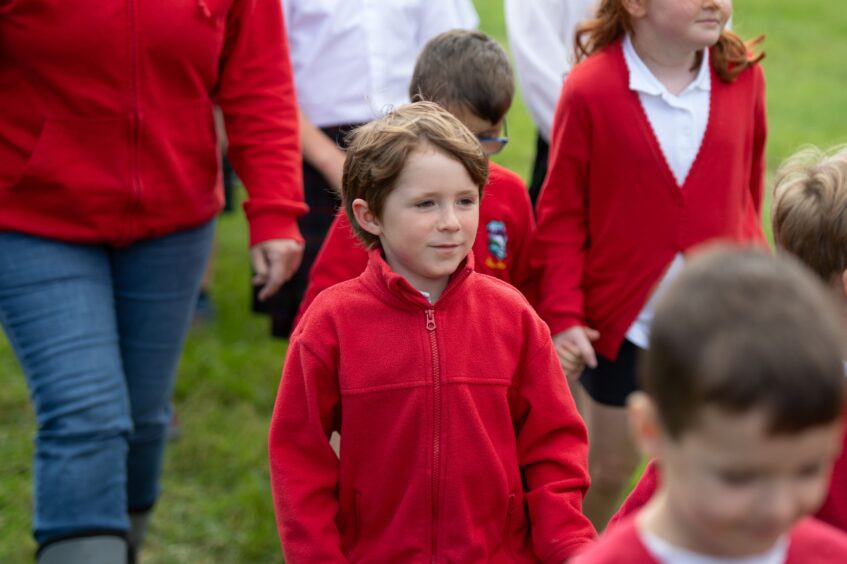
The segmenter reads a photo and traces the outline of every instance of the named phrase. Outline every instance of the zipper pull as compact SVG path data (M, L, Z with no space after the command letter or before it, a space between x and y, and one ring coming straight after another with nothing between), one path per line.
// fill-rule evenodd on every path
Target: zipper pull
M426 312L426 329L429 331L433 331L436 329L436 325L434 315L434 310L429 308Z

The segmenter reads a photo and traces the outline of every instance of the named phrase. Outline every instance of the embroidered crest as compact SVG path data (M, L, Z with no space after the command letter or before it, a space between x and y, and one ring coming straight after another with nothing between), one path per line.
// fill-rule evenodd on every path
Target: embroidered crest
M486 266L494 270L504 270L506 267L505 260L507 257L507 250L508 236L505 223L497 220L492 220L486 226L488 237L487 247L490 254L485 261Z

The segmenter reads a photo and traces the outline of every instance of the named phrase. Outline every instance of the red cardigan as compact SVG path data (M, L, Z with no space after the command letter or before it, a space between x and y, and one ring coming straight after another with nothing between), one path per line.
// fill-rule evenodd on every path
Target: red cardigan
M591 524L581 513L582 500L588 485L586 432L552 348L549 331L517 290L503 282L472 271L472 256L456 270L440 299L433 306L385 263L377 249L363 275L327 289L315 301L292 336L271 423L269 443L273 497L286 562L536 562L561 562L596 537ZM340 463L327 442L333 430L341 431Z
M789 545L785 564L842 564L847 561L847 537L844 533L814 519L807 518L798 522L790 532ZM661 564L651 554L641 541L633 516L602 536L597 543L572 561L573 564Z
M675 255L713 238L765 241L760 226L766 129L763 73L757 64L740 75L733 83L724 83L712 69L710 115L702 145L682 188L677 185L639 100L639 94L629 89L627 69L620 41L578 64L566 79L555 114L547 178L537 203L538 224L531 260L540 277L540 299L536 308L555 334L580 323L595 328L601 333L595 347L600 354L614 360L625 334Z
M479 225L473 249L476 258L475 269L480 272L494 276L524 289L527 276L528 256L535 223L527 190L521 178L513 172L490 161L488 182L485 187L481 201ZM357 276L364 270L368 262L366 250L353 233L345 213L342 209L336 216L319 253L310 271L309 282L299 309L295 325L317 295L330 286Z
M295 96L279 0L101 1L41 0L37 2L10 0L0 7L0 188L0 231L15 231L72 242L120 245L198 225L212 218L221 207L219 150L213 121L212 98L223 108L230 146L228 156L251 196L245 204L253 244L271 238L301 239L295 218L304 212Z

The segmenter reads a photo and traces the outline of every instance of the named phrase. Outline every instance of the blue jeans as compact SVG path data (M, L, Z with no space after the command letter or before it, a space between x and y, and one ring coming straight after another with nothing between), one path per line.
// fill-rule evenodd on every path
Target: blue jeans
M78 245L15 233L0 233L0 321L25 374L38 422L34 468L34 536L39 545L63 537L92 532L123 532L129 530L128 511L149 509L156 501L166 435L170 417L169 402L181 349L189 329L195 302L214 232L214 221L199 227L114 250L100 245Z

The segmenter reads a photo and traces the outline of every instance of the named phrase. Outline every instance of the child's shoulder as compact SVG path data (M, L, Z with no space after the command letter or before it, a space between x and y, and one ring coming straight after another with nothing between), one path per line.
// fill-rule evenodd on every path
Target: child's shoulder
M622 522L617 526L603 534L596 543L572 560L573 564L658 564L656 560L650 554L640 539L634 517L630 517Z
M519 323L519 319L525 319L534 323L543 323L524 295L513 285L503 280L481 272L473 272L468 281L469 286L468 299L472 301L478 306L486 307L493 312L498 312L510 319L515 323Z
M515 209L521 217L525 208L532 208L527 188L522 178L513 171L495 163L491 162L489 166L489 176L481 202L481 206L500 205L506 206L510 209Z
M796 525L791 532L788 555L786 559L786 564L798 564L812 562L823 564L833 564L847 562L847 536L844 532L814 518L805 518Z
M526 191L526 186L522 178L515 172L507 168L492 161L489 161L489 170L488 187L495 187L499 189L507 189L512 190L517 189Z
M580 87L586 88L598 83L600 87L608 84L610 80L616 79L626 81L628 74L625 60L623 54L622 41L618 40L585 58L575 65L567 77L567 81Z
M361 281L357 277L333 285L323 290L318 294L300 319L291 337L301 337L304 332L323 332L327 327L340 312L348 311L364 301L369 301L369 293L363 290ZM365 307L373 307L370 303Z

